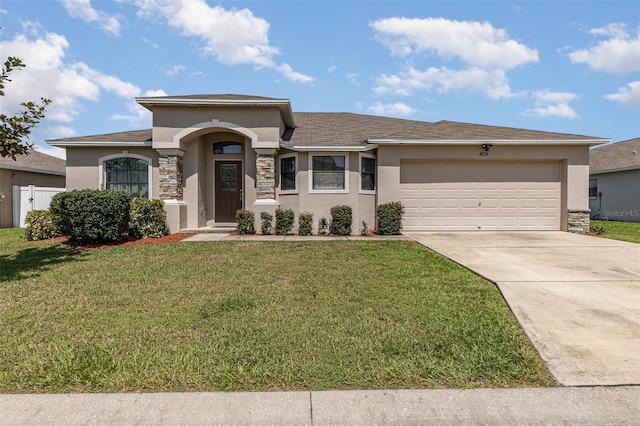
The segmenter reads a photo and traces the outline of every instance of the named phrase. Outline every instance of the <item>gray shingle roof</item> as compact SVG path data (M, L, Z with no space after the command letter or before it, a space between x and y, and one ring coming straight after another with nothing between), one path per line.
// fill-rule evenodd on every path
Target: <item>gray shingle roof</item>
M599 139L589 136L503 127L447 121L427 122L349 113L304 113L294 113L296 127L285 142L289 145L300 146L350 146L365 145L368 139L432 140L443 141L466 140L488 141L505 140L560 141L573 140L577 141Z
M609 144L594 148L590 150L590 172L601 172L607 170L614 170L634 168L640 168L640 137L632 139Z
M0 168L14 170L25 170L43 173L52 172L56 174L66 174L66 161L62 159L33 150L29 150L27 155L21 155L17 156L15 161L10 157L0 157Z
M365 146L368 140L380 139L448 141L501 141L564 141L601 140L601 138L579 135L504 127L446 121L428 122L350 113L329 113L299 112L294 114L295 128L287 130L283 136L284 145L305 147L322 146L334 147L353 146ZM71 142L150 142L152 137L152 129L141 130L50 140L51 144ZM192 95L200 99L203 95ZM219 95L210 95L219 99Z

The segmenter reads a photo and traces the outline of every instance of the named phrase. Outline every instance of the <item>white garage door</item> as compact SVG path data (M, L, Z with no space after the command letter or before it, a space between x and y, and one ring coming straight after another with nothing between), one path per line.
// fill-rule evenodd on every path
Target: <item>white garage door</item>
M429 162L402 161L400 172L401 200L406 209L402 225L405 230L559 230L561 213L561 164L556 162Z

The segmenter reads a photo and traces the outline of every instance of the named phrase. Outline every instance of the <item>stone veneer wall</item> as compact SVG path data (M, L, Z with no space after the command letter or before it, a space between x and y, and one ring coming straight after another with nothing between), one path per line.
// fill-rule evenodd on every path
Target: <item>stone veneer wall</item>
M165 199L183 200L183 158L175 155L170 155L168 156L161 156L159 159L159 179L160 191L159 198L164 200Z
M273 155L257 154L256 163L256 181L257 199L275 199L275 158Z
M568 210L568 227L567 231L572 233L585 234L590 232L590 210Z

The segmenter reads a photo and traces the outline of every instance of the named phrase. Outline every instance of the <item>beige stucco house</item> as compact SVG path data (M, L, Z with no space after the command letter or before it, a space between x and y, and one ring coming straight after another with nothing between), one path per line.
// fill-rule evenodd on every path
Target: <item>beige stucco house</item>
M640 137L593 148L590 152L590 166L589 199L592 219L598 219L634 222L640 222Z
M320 217L330 218L329 209L336 205L350 205L353 210L355 233L363 221L375 228L375 207L390 201L400 201L405 205L404 230L565 230L584 232L589 227L589 147L609 140L594 137L444 121L424 122L348 113L295 113L288 99L233 95L190 95L136 98L136 102L153 112L153 129L51 140L47 143L67 149L67 188L115 188L127 190L133 195L163 199L171 232L224 225L234 222L235 211L241 208L254 210L257 222L261 211L274 212L277 207L313 213L316 226Z

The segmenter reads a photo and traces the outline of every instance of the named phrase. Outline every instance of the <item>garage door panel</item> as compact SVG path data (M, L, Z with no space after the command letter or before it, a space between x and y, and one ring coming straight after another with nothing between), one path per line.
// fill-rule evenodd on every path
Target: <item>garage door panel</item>
M538 162L534 163L520 162L507 163L429 162L401 162L401 200L405 206L404 228L408 230L465 230L470 229L521 230L560 230L561 167L559 162Z

